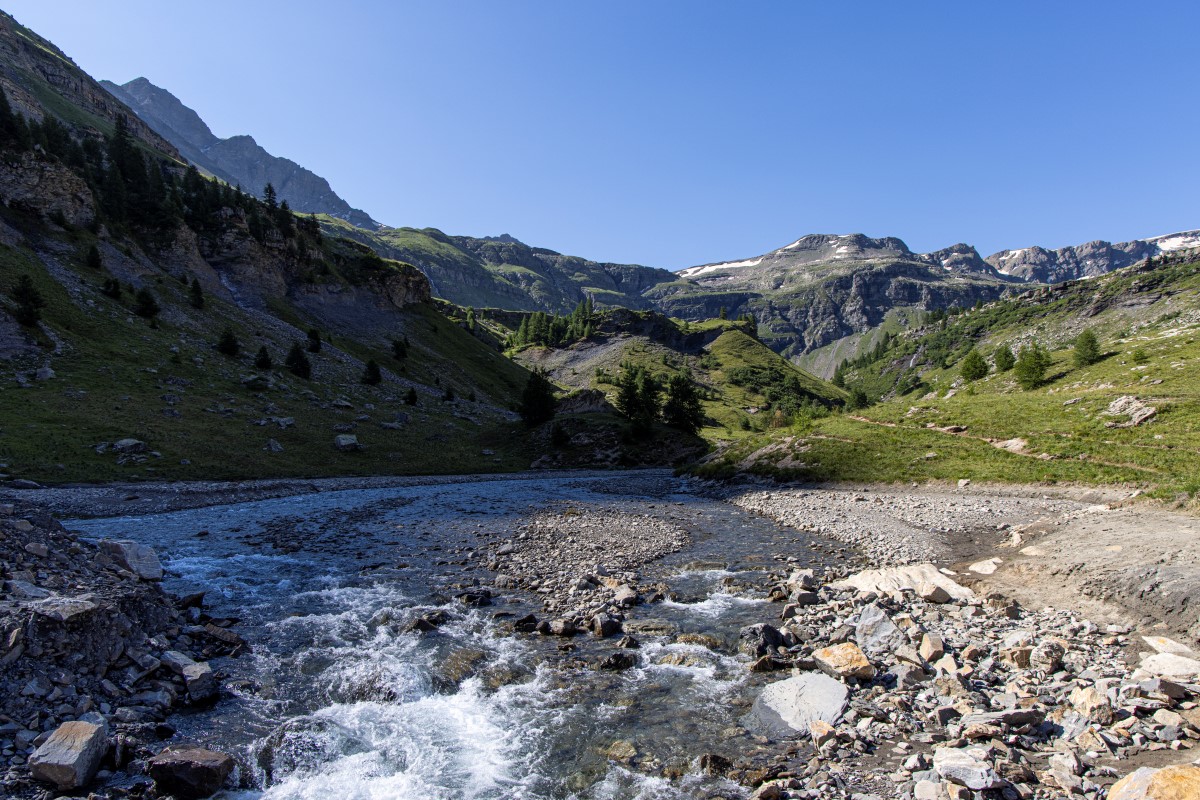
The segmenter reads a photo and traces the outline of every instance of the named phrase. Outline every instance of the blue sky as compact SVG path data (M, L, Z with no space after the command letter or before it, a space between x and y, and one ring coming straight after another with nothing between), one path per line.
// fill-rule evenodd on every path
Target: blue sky
M198 111L220 137L249 132L272 153L293 159L327 178L338 193L382 222L474 235L511 233L525 242L591 258L672 268L757 255L812 232L896 235L920 252L966 241L986 255L1002 248L1128 239L1200 227L1200 69L1194 51L1200 4L1176 2L855 2L506 2L210 2L5 0L2 8L59 46L94 77L123 82L143 75Z

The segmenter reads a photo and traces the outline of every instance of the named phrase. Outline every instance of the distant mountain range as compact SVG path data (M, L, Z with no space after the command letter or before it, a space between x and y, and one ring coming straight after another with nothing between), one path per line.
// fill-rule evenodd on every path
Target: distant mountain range
M125 104L153 130L175 145L183 156L199 168L233 185L239 185L247 191L259 196L267 183L272 183L281 200L285 200L297 212L325 214L348 221L356 226L373 229L381 226L365 212L352 206L333 191L327 180L294 162L267 152L250 135L239 135L223 139L216 136L198 114L169 92L155 85L145 78L138 78L121 85L105 80L99 84Z
M758 321L763 340L781 353L796 356L840 342L881 324L888 315L904 309L929 310L993 300L1024 283L1054 283L1100 275L1162 253L1200 246L1200 230L1114 244L1100 241L1054 250L1035 247L1005 250L985 258L964 242L930 253L915 253L896 237L873 238L860 234L810 234L768 253L739 260L704 264L675 272L632 264L601 263L525 244L511 235L476 237L448 235L437 229L393 228L381 224L337 195L325 179L291 161L269 154L248 135L219 139L201 118L169 92L140 77L121 86L105 81L100 84L125 103L156 133L174 145L183 157L219 178L257 193L269 181L296 211L322 215L328 232L360 241L387 258L413 263L427 275L435 295L463 306L566 313L587 296L603 306L658 310L688 320L749 314Z

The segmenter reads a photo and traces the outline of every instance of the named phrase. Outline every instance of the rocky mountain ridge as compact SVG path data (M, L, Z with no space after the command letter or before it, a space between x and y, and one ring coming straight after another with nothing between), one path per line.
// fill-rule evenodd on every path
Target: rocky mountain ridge
M1171 234L1113 244L1102 240L1051 250L1036 246L1012 250L1005 250L988 257L985 261L999 272L1028 282L1055 283L1098 276L1133 264L1138 261L1193 248L1200 248L1200 230L1191 230Z
M293 209L302 213L328 214L369 230L381 226L365 212L352 207L333 190L326 179L288 159L272 155L248 135L238 135L223 139L215 135L197 113L169 92L140 77L121 85L105 80L99 84L125 104L152 129L174 144L188 161L218 178L257 194L268 182L274 186L281 200L286 200Z

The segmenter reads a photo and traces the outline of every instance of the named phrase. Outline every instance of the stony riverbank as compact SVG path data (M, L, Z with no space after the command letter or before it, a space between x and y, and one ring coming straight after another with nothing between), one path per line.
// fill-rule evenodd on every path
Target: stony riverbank
M161 768L154 760L174 732L167 719L172 712L213 702L219 694L221 676L209 666L208 659L242 653L248 646L229 626L233 621L209 618L202 610L202 597L174 598L159 587L164 572L154 551L129 541L86 542L63 528L54 518L31 506L0 505L0 754L7 768L0 775L0 795L11 797L34 796L47 784L63 791L79 789L122 769L134 775ZM226 756L217 771L233 766ZM160 772L167 785L172 778Z

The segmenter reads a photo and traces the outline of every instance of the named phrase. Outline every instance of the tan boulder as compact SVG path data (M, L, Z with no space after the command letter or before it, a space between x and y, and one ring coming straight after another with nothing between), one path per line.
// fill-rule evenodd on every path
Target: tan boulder
M1141 768L1123 778L1111 787L1107 800L1194 800L1200 797L1200 767L1192 764L1184 764L1157 769Z
M833 677L870 679L875 673L874 667L860 648L853 643L847 642L816 650L812 656L819 669Z

